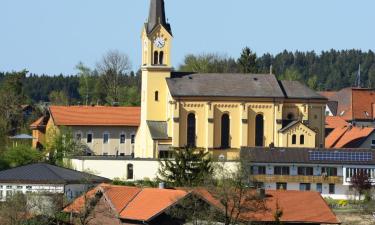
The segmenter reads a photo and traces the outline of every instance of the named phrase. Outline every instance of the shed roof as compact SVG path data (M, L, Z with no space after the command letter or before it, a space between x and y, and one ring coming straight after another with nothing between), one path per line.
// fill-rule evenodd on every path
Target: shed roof
M168 129L167 124L167 122L159 121L147 121L147 124L153 140L168 140L169 138L167 130Z

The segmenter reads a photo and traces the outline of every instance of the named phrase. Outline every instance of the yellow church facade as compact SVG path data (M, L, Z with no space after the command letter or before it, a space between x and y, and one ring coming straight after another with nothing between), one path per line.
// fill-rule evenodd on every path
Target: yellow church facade
M173 71L171 62L172 42L173 38L171 28L165 19L164 0L151 0L151 4L149 18L142 31L142 76L141 123L137 133L134 156L138 158L161 158L168 157L173 148L188 146L200 148L210 151L215 158L234 159L238 158L241 147L302 147L311 148L324 146L325 109L326 99L297 81L281 81L271 74L215 74L181 73Z

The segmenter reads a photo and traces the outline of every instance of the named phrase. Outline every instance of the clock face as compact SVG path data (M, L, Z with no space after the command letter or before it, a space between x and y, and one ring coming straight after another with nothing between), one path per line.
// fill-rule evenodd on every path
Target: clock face
M159 37L155 39L154 44L155 46L159 48L163 48L165 45L165 40L161 37Z

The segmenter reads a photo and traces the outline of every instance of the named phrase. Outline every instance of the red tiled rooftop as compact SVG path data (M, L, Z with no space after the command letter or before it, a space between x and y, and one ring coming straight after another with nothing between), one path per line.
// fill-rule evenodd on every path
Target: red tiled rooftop
M167 209L186 196L188 192L181 190L155 189L157 188L146 188L141 190L137 196L121 211L120 216L121 218L126 219L143 221L147 221L151 219L155 216Z
M319 193L315 192L287 191L271 191L266 191L265 209L261 209L255 212L241 212L240 219L246 221L256 221L269 222L274 221L274 215L277 203L279 208L283 213L281 220L283 222L298 223L338 224L340 223ZM97 188L88 192L87 196L94 196L97 190L103 190L105 198L120 218L125 219L139 221L149 221L188 195L191 192L184 190L175 190L151 188L141 188L120 186L108 185L103 184ZM221 210L225 210L220 201L215 198L207 189L197 189L192 191L210 204ZM66 212L79 212L82 208L84 204L84 198L80 197L63 210Z
M139 126L140 122L141 107L116 107L94 106L51 106L50 109L51 117L56 125L69 126Z
M374 128L366 127L358 127L352 126L348 125L350 126L343 126L335 128L326 138L325 141L325 146L328 148L348 148L353 147L351 148L358 147L374 130Z
M347 146L350 144L357 144L354 142L359 141L360 141L368 137L374 130L374 128L364 127L366 128L356 127L351 127L353 128L348 128L347 132L343 135L335 145L334 147L337 148L352 147L356 147L354 146Z
M294 223L298 222L309 223L332 224L338 224L339 222L337 218L329 207L325 201L318 192L306 191L307 192L297 191L273 191L269 190L271 191L266 191L267 198L266 203L266 208L270 209L265 212L246 213L240 216L244 219L250 219L255 218L256 221L260 221L269 222L274 221L274 214L276 210L276 206L278 203L280 211L281 209L283 213L281 221L285 223Z
M345 120L340 117L336 116L327 116L326 119L326 128L330 128L334 129L334 128L347 126L350 124L345 121Z
M340 223L335 215L318 192L306 191L307 192L297 191L281 191L267 190L266 193L265 209L260 209L256 211L252 211L242 212L239 218L244 221L275 222L274 214L278 206L283 213L282 217L280 218L282 223L307 223L330 224L338 224ZM224 209L220 202L215 199L207 190L198 190L199 195L215 206L219 209Z
M321 95L323 95L329 99L329 101L334 101L338 102L337 115L347 121L358 120L371 120L375 118L374 106L375 104L375 89L357 88L345 88L337 92L320 92Z

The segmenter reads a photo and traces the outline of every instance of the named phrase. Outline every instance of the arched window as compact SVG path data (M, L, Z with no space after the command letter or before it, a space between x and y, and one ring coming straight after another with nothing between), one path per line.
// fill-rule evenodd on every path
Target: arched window
M296 142L297 136L295 135L296 134L292 135L292 144L295 145L297 141Z
M155 101L159 101L159 92L157 91L155 91L155 95L154 98L155 96Z
M305 143L305 136L304 135L300 135L300 145L304 145Z
M196 145L196 120L195 115L194 113L190 113L188 116L187 121L187 145L190 147L195 147Z
M128 164L127 167L127 179L130 180L134 179L134 169L133 164Z
M230 138L230 119L228 114L224 114L221 119L221 148L225 149L230 148L229 140Z
M159 57L159 53L156 51L154 51L154 57L153 64L156 65L158 64Z
M263 147L264 145L264 119L263 115L259 114L256 116L255 127L256 131L255 132L255 145L258 147Z
M162 65L164 64L164 53L162 50L159 54L159 64Z

